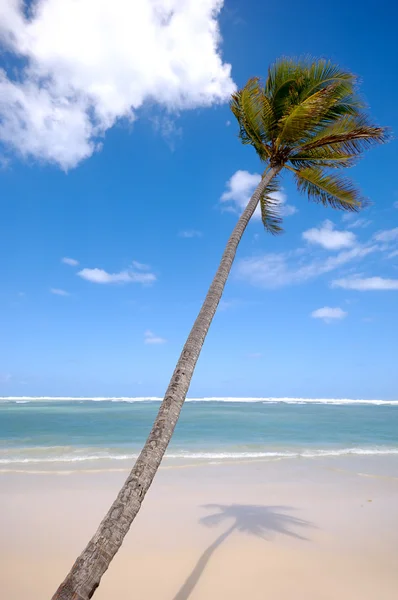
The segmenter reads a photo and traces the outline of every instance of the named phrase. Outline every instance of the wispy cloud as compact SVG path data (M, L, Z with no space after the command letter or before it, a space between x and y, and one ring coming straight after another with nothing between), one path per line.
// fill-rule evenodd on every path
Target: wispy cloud
M155 115L151 120L155 131L159 132L168 144L169 148L173 151L175 150L178 139L181 138L183 132L182 128L178 126L176 122L176 118L174 118L169 115Z
M359 218L355 220L347 223L347 227L351 229L361 228L365 228L369 226L373 221L369 219L361 218Z
M334 223L329 220L325 220L319 228L312 228L306 231L304 231L302 235L303 239L313 244L319 245L328 250L337 250L342 248L355 246L356 240L355 234L350 231L346 231L336 230Z
M85 268L77 273L78 276L88 281L99 284L137 283L146 284L152 283L156 280L156 276L152 273L142 269L142 267L149 268L145 264L138 268L135 264L135 269L124 270L116 273L111 273L99 268Z
M5 383L7 383L11 381L12 379L12 375L9 373L0 373L0 384Z
M379 249L377 245L357 246L351 249L342 251L336 255L324 257L313 257L299 250L282 253L270 253L260 256L245 258L238 261L235 273L238 278L258 287L271 288L278 288L289 285L302 283L334 270L347 264L361 259Z
M343 278L332 281L332 287L337 287L345 289L361 291L392 290L398 290L398 279L392 279L375 276L366 278L355 276L350 278Z
M396 201L393 203L393 207L397 209L398 209L398 201Z
M201 231L192 229L188 229L190 230L183 230L179 232L178 236L184 238L199 238L203 235Z
M55 295L62 296L70 296L70 293L62 289L56 288L51 288L50 291L50 293Z
M332 321L341 320L345 318L348 313L339 307L330 307L327 306L320 308L313 311L310 316L313 318L322 320L326 323L331 323Z
M238 169L226 183L226 190L220 198L220 202L225 205L226 210L241 213L248 203L254 191L261 179L261 175L257 173L248 173L250 172ZM290 216L296 213L297 209L293 206L286 203L287 197L283 192L276 192L270 195L274 200L278 202L281 216ZM254 218L262 218L259 206L254 213Z
M134 268L140 271L149 271L151 267L147 264L139 262L134 260L132 263L133 268Z
M374 235L374 239L377 241L389 243L390 242L398 241L398 227L392 229L379 231Z
M156 345L157 344L162 344L166 343L166 339L163 338L156 335L150 330L146 330L144 334L144 343L147 344L152 344Z
M79 261L75 259L66 257L63 257L61 260L61 262L70 266L77 266L79 265Z

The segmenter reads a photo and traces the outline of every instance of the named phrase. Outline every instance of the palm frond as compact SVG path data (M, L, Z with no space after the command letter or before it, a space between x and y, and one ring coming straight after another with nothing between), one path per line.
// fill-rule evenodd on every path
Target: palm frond
M267 186L263 192L260 199L261 216L263 224L266 230L273 235L278 235L282 233L283 229L281 226L283 220L280 213L280 201L273 195L280 190L278 181L274 178Z
M296 80L298 72L301 66L299 63L292 58L286 57L281 57L270 66L268 70L268 74L265 87L265 93L270 98L274 98L283 87Z
M353 166L358 160L358 156L355 154L349 154L338 149L326 147L322 147L297 153L290 157L289 161L292 166L299 169L306 168L317 168L321 167L334 168L344 168Z
M321 89L333 83L337 83L338 82L345 85L349 93L352 93L353 89L357 79L355 75L348 71L343 70L337 65L326 59L314 59L308 58L303 60L307 63L305 82L303 86L302 94L306 94L306 97Z
M364 206L365 202L359 191L355 186L351 180L335 175L328 174L319 168L306 168L298 170L293 169L298 189L307 195L309 199L318 203L337 209L357 212Z
M272 108L261 87L259 78L251 78L243 88L232 95L230 107L239 124L239 136L244 144L252 144L261 158L266 158L269 154L266 144L268 139L268 130L273 120Z
M282 143L289 144L310 137L331 123L336 117L334 113L334 108L341 98L345 98L347 90L338 83L322 88L297 104L291 106L287 114L280 119L278 135L276 142L276 148Z
M333 122L315 135L298 149L299 153L305 152L318 148L328 148L338 150L349 154L360 155L365 150L378 143L383 143L388 140L389 134L386 128L374 126L369 124L365 116L356 116L346 115Z

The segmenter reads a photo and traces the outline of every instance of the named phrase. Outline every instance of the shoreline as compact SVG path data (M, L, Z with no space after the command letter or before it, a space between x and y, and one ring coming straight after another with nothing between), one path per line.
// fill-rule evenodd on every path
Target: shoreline
M302 468L310 470L325 469L354 473L361 477L374 477L389 478L398 481L398 451L393 452L369 453L326 454L314 456L296 455L274 456L251 458L235 458L219 460L191 459L187 457L182 459L164 457L159 470L164 471L172 470L207 469L212 470L245 466L249 468L261 466L284 465L293 470ZM55 460L46 462L13 463L9 465L0 465L0 477L6 475L60 475L69 476L74 474L129 473L135 461L135 457L118 460L108 459L77 461L59 461Z

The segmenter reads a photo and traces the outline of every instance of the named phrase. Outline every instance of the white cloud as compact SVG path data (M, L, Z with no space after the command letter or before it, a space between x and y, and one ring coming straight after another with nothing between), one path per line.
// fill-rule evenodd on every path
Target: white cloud
M380 277L361 278L361 277L356 276L352 278L344 278L332 281L332 287L338 287L346 289L362 291L379 290L398 290L398 279L391 279Z
M198 230L182 230L184 231L180 231L178 235L183 238L189 238L202 237L202 232Z
M174 151L176 146L176 142L182 135L183 131L181 127L177 126L176 120L168 115L155 115L151 120L155 131L159 132L163 137L166 141L170 149Z
M175 112L227 101L235 87L231 77L231 66L223 62L220 52L221 39L217 19L224 0L115 0L108 2L97 0L37 0L28 19L24 13L25 4L18 0L3 0L0 4L0 39L15 59L12 77L0 70L0 139L23 156L31 156L60 165L64 169L73 167L100 147L99 141L106 131L123 117L132 122L137 116L137 110L145 103L157 104L166 111Z
M394 257L398 256L398 250L396 250L392 252L388 255L388 258L396 258Z
M317 244L329 250L337 250L346 247L350 247L354 245L356 241L356 236L352 232L335 230L334 225L330 220L325 220L320 228L313 228L303 232L302 237L307 241L313 244Z
M71 258L65 257L61 259L62 264L63 263L71 266L75 266L79 265L79 261L76 261L78 260Z
M351 229L360 228L365 228L372 224L372 220L361 218L359 218L352 222L348 222L347 227Z
M383 230L374 235L374 239L381 242L387 242L385 243L392 242L398 240L398 227L388 230Z
M273 289L289 285L302 283L334 270L353 261L361 259L379 249L377 246L357 246L349 250L346 250L325 259L314 258L302 254L301 249L287 253L273 253L242 259L237 263L236 270L237 277L255 286Z
M84 279L94 283L103 284L126 283L138 283L147 284L152 283L156 280L156 276L150 272L143 272L142 267L146 269L150 267L136 262L132 264L136 269L125 270L117 273L109 273L102 269L96 268L85 268L78 272L77 275ZM141 266L137 268L137 264Z
M142 271L146 271L150 270L150 266L144 263L141 263L137 261L132 261L132 266L136 269Z
M62 289L56 288L51 288L49 292L55 295L64 296L69 296L70 294L70 293Z
M241 213L247 205L255 189L261 180L261 175L257 173L250 173L247 171L237 170L226 183L226 190L222 195L220 199L221 203L226 203L227 210ZM281 192L275 192L270 196L279 203L279 208L281 216L290 216L296 213L297 209L294 206L286 204L286 195ZM252 217L260 219L261 217L260 207L258 207Z
M166 339L160 337L155 335L152 331L148 330L144 332L144 343L147 344L162 344L166 342Z
M340 320L345 318L348 313L343 310L339 307L334 308L326 306L315 310L311 313L311 317L317 319L321 319L328 324L334 320Z

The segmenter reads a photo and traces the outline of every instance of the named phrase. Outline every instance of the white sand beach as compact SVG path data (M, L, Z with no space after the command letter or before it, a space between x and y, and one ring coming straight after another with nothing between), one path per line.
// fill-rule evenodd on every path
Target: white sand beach
M229 465L190 466L183 468L163 468L159 473L130 532L95 595L98 600L121 598L129 600L218 600L222 599L281 600L395 600L398 587L398 477L391 476L391 468L381 468L383 459L370 461L366 458L354 462L333 460L292 460ZM106 472L98 469L94 471L35 473L1 473L0 478L0 589L3 600L48 600L98 524L126 476L126 471Z

